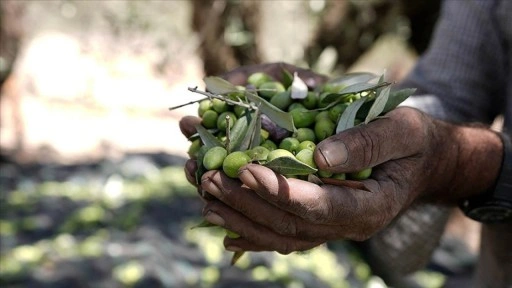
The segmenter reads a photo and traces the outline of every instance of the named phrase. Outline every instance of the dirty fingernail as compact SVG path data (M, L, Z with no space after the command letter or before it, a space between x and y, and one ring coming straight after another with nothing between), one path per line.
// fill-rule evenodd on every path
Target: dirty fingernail
M209 210L205 216L204 216L207 221L211 223L219 226L223 226L225 225L225 221L224 220L221 216L214 212L210 211Z
M318 149L323 158L323 159L327 165L327 166L332 167L341 165L347 162L348 158L348 152L345 144L343 143L336 143L336 145L335 146L333 142L329 145L325 145L328 147L319 147Z
M220 188L213 182L211 178L207 177L209 178L206 178L201 181L201 185L202 189L206 191L217 198L220 199L222 198L222 192Z
M235 252L239 252L243 251L240 247L234 246L227 246L225 249L229 251Z

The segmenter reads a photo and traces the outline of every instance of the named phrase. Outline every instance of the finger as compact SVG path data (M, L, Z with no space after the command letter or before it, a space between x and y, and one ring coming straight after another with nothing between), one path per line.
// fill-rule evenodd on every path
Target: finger
M198 186L195 175L197 168L197 162L196 160L188 159L185 164L185 168L184 169L186 178L188 181L190 183L195 186Z
M255 242L246 238L241 237L236 239L230 238L226 236L224 239L224 245L227 251L252 251L256 252L269 251L275 251L279 253L284 255L289 254L293 252L300 252L309 250L320 245L325 242L306 242L298 241L293 238L286 238L281 241L283 242L278 242L277 245L270 246L266 246L259 242Z
M235 232L241 236L240 241L241 247L235 244L229 245L230 240L226 240L229 246L236 246L241 248L246 251L276 251L283 254L288 254L295 251L301 251L309 249L318 245L324 242L319 240L315 241L310 241L304 240L294 237L288 237L277 233L268 228L249 219L239 212L227 206L219 201L209 201L203 210L205 219L210 222ZM218 220L220 216L223 220ZM222 210L222 214L218 213Z
M179 126L181 131L183 135L188 138L196 133L196 129L195 126L201 123L201 119L197 117L193 116L184 116L179 122Z
M424 142L428 137L427 121L432 122L416 109L408 108L399 108L386 114L386 118L371 122L366 125L360 125L342 132L330 137L318 144L315 150L314 159L320 169L326 170L339 173L359 171L366 168L375 166L387 161L415 155L419 153L424 145Z
M284 210L304 218L310 222L318 224L326 224L336 222L333 218L335 209L343 209L343 206L358 206L354 199L346 192L351 188L339 188L337 192L330 189L324 189L329 185L325 185L321 187L313 183L296 179L287 179L283 176L261 165L250 164L242 168L239 175L240 180L248 187L254 190L260 197ZM339 197L344 195L348 196L342 201L336 201Z
M338 235L343 235L343 237L356 240L365 239L394 218L402 209L410 203L410 199L396 183L383 175L378 174L380 181L369 179L362 182L371 192L345 187L330 185L319 186L309 182L296 179L288 179L283 182L282 176L261 165L246 165L239 175L240 179L248 187L254 190L262 198L284 210L301 217L311 223L338 226L330 228ZM316 232L321 233L320 227ZM326 237L333 236L325 233Z
M245 186L239 181L228 177L223 173L216 171L206 173L203 177L201 187L216 198L253 221L271 229L275 232L282 235L297 237L308 240L317 239L331 240L339 237L339 231L330 225L318 225L321 223L313 223L309 221L302 216L291 213L265 200L252 190ZM222 206L214 206L216 213L224 216L231 213L222 210ZM228 215L227 218L233 217Z

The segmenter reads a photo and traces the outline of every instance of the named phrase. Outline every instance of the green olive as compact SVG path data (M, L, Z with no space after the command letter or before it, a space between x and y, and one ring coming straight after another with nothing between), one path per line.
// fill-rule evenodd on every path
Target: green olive
M289 91L284 91L276 94L270 99L270 103L277 107L278 108L284 111L293 103L293 99L291 99Z
M267 82L272 81L272 77L265 73L261 72L257 72L252 74L247 78L247 83L252 85L256 87L258 87L264 83Z
M295 157L290 151L283 149L279 149L281 148L270 151L267 157L267 161L269 161L269 162L277 158L282 157L288 157L295 158Z
M370 167L357 172L349 173L349 178L355 180L364 180L370 177L372 172L372 168Z
M317 168L316 164L314 161L313 154L315 153L311 150L309 149L306 149L299 151L295 156L298 160L314 168Z
M227 102L224 101L216 98L212 100L212 106L213 110L214 110L218 113L222 113L228 111L229 109Z
M292 116L295 127L300 128L308 127L312 125L315 121L315 117L317 116L318 112L316 111L312 111L305 108L299 108L292 110L289 112Z
M258 94L263 97L269 99L273 98L273 96L286 90L284 86L280 82L274 81L270 81L272 82L266 82L257 87L259 90Z
M227 150L223 147L218 146L212 148L208 150L204 156L203 161L203 166L208 170L215 170L220 168L223 164L225 158L226 158L227 154Z
M313 129L309 128L298 128L296 132L295 137L300 142L302 142L308 140L313 142L316 141L316 137L315 132Z
M310 91L309 93L308 91L307 97L301 100L301 102L304 106L305 108L310 109L315 109L317 105L318 101L318 98L315 92Z
M312 151L314 151L316 147L316 144L312 141L306 140L302 142L299 145L298 151L305 150L303 149L308 149Z
M250 163L251 159L245 152L240 151L236 151L227 155L224 160L222 166L224 172L228 177L233 178L237 178L238 176L238 172L241 167L249 163Z
M212 101L208 99L206 99L199 102L198 113L199 117L203 117L204 113L209 110L212 109Z
M217 126L217 121L219 116L217 112L213 110L209 110L205 112L204 113L202 117L202 125L206 128L210 129L218 127Z
M279 145L279 148L282 149L289 151L293 153L294 153L298 152L298 150L300 142L295 138L291 137L287 137L283 139Z
M227 126L226 120L226 116L229 116L229 124L231 128L232 128L235 123L237 119L236 115L232 112L228 111L221 114L220 114L217 120L217 128L221 131L225 131Z
M272 140L268 139L262 142L260 146L262 146L266 148L270 151L274 150L278 148L277 146Z
M321 120L315 123L315 125L314 129L316 137L318 141L321 141L333 135L335 131L335 125L331 120L327 119L321 119Z

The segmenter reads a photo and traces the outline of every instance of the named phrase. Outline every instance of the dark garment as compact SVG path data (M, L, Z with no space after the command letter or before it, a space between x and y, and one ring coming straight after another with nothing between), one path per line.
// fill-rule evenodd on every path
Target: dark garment
M418 89L414 96L409 98L403 105L415 107L439 119L461 123L477 122L489 124L499 115L504 115L504 128L510 132L512 128L512 76L510 71L512 63L512 0L448 0L443 3L441 14L431 43L427 51L421 57L412 72L399 86L404 87L414 87ZM400 278L426 265L431 254L438 244L451 209L435 205L420 204L413 206L398 217L385 229L367 242L372 254L373 267L382 267L381 275L390 282L400 283Z
M404 104L415 106L441 119L458 122L470 122L491 123L497 115L503 114L505 118L505 129L512 130L512 78L510 67L512 60L512 0L452 0L443 2L443 9L430 45L402 86L418 88L417 95Z

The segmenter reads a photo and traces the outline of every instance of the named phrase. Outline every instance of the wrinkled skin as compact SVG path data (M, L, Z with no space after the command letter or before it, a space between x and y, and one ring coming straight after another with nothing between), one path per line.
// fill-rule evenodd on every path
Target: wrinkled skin
M327 241L337 239L365 240L388 225L394 218L416 201L434 201L448 203L483 191L492 185L497 176L502 155L499 139L492 131L476 128L463 128L433 119L416 109L404 107L391 111L383 118L365 125L360 125L328 138L317 145L314 157L319 168L338 173L357 171L367 167L374 167L371 178L362 182L371 192L340 186L326 185L319 186L309 182L296 179L287 179L267 168L256 164L248 164L239 170L239 179L231 179L219 171L209 171L203 175L200 188L203 192L205 203L203 214L207 221L224 227L241 235L238 239L224 238L224 244L229 251L276 251L283 254L310 249ZM198 123L198 118L189 116L181 120L180 127L186 137L194 133L193 124ZM195 161L189 161L185 167L188 180L194 183ZM228 81L239 77L236 70L229 73ZM243 72L244 77L255 71L245 66ZM476 146L464 147L468 139L472 139ZM468 158L478 164L478 170L474 168ZM265 70L268 74L272 66L265 66Z

